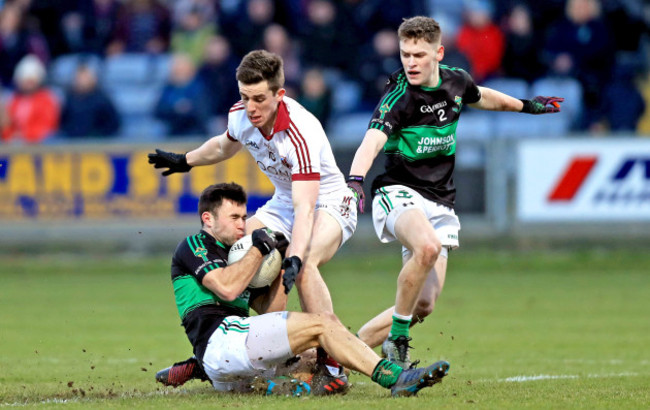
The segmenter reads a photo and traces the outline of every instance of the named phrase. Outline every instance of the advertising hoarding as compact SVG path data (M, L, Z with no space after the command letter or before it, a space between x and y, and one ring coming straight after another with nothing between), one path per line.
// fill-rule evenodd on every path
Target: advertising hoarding
M0 150L0 221L35 220L74 220L146 218L161 218L188 215L196 215L199 195L204 188L211 184L221 182L236 182L244 186L249 195L249 208L254 210L272 195L273 187L267 177L259 170L251 156L244 149L227 161L218 165L192 168L191 172L162 177L161 172L148 163L147 153L153 150L140 147L95 145L83 147L59 145ZM166 146L165 149L176 152L186 152L188 147Z
M650 141L643 139L594 139L521 141L518 148L517 185L517 219L523 222L565 221L596 221L600 222L621 221L650 221Z

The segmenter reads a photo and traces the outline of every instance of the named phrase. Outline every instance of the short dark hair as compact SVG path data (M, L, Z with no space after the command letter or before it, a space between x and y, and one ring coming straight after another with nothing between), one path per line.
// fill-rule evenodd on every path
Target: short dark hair
M236 79L240 82L247 85L259 83L266 80L271 91L276 94L278 90L284 86L284 81L283 60L279 55L263 50L254 50L244 56L236 71Z
M202 225L203 223L201 216L204 212L212 212L217 213L222 204L224 199L230 200L239 205L247 203L247 196L242 186L239 185L233 182L234 183L221 183L211 185L204 189L199 200L198 210Z
M432 44L438 42L441 37L441 31L439 23L432 18L424 16L417 16L412 18L404 19L398 29L398 36L400 40L410 39L417 40L422 39Z

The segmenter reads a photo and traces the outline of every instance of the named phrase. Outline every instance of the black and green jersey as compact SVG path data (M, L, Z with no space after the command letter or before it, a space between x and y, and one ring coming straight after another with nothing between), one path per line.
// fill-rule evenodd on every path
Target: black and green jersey
M480 91L470 75L462 69L439 65L440 81L436 87L413 86L409 84L403 69L392 74L386 86L384 94L373 114L368 128L383 131L389 137L383 149L387 157L385 171L374 180L372 186L373 196L380 187L392 185L405 185L417 191L426 198L449 207L453 208L455 200L455 188L453 180L453 172L455 164L456 130L462 106L480 101Z
M179 243L172 258L171 275L177 308L187 335L194 348L194 353L201 361L209 338L226 316L234 315L245 317L249 316L249 302L269 289L247 289L233 301L224 301L201 284L206 274L215 269L226 267L229 248L203 230L199 233L188 237Z

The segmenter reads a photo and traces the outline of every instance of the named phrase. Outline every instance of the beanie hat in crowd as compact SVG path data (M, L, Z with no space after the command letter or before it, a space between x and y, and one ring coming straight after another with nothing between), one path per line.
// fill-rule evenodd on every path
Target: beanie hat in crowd
M21 59L16 68L14 74L14 82L18 83L27 79L32 79L37 81L41 84L44 79L46 74L45 68L42 62L34 55L30 54Z

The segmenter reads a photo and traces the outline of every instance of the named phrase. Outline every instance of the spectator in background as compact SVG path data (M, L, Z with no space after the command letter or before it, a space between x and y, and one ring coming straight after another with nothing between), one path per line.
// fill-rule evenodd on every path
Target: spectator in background
M165 52L168 48L171 29L170 12L157 0L127 0L118 15L116 26L115 37L108 48L108 54L117 54L125 52L134 53L150 53L155 54Z
M437 20L439 19L450 25L452 32L457 33L459 28L463 22L465 7L463 1L451 1L429 0L425 0L425 4L426 14ZM444 31L448 31L446 27Z
M187 14L198 13L202 16L205 21L215 21L216 19L215 0L176 0L168 4L173 5L173 23L178 26Z
M276 13L275 11L274 21L283 27L293 36L297 36L298 34L303 32L307 7L309 2L304 0L275 0L275 5ZM355 2L359 0L351 0Z
M640 91L645 103L645 108L644 112L640 118L637 127L637 131L642 135L646 136L650 135L650 71L646 71L643 75L643 77L640 81Z
M189 56L182 54L175 54L172 61L169 81L164 87L155 109L155 116L168 125L168 134L174 136L181 136L199 134L205 134L207 130L207 123L209 118L208 105L204 92L204 88L196 76L196 67ZM213 90L214 93L220 90Z
M613 103L607 104L607 109L606 114L609 130L616 132L635 132L643 114L646 108L646 105L642 95L636 83L636 74L632 66L619 65L616 69L613 81L606 86L604 99Z
M201 9L197 7L181 15L177 24L172 33L171 49L172 53L183 53L188 55L195 64L200 64L206 45L211 37L215 36L216 30L216 25L205 17L202 13Z
M120 119L113 103L98 85L96 73L88 66L82 64L77 69L72 87L66 92L65 101L61 116L61 131L65 136L74 138L87 137L105 137L115 135L120 128Z
M505 42L504 35L496 24L492 21L493 5L489 0L468 0L465 5L465 21L459 31L457 44L460 51L466 55L470 62L472 68L471 73L475 81L480 83L499 72L505 49Z
M22 17L20 9L8 3L0 12L0 77L3 85L7 86L11 85L12 75L18 62L29 53L29 47L27 37L21 27L21 23Z
M534 16L534 21L535 31L540 35L545 32L548 27L562 18L564 14L565 5L568 0L546 0L542 1L536 0L522 0L531 11L531 15ZM497 4L505 5L505 2L497 2Z
M62 31L62 41L65 45L65 49L67 53L78 53L86 51L87 47L86 43L86 39L84 35L84 28L83 17L79 11L75 10L64 15L61 21Z
M444 14L434 15L433 18L445 29L441 34L441 43L444 47L444 59L443 64L447 66L461 68L467 72L471 72L471 63L465 54L458 49L458 33L462 23L454 19L451 15L442 13Z
M284 62L285 77L285 81L291 84L299 84L300 82L302 69L297 48L293 45L286 29L278 24L270 24L265 30L263 34L263 49L281 56Z
M14 71L17 65L26 55L31 54L37 55L45 62L49 56L47 46L39 33L25 29L23 11L17 6L10 3L0 9L0 80L1 84L8 87L12 85L12 80Z
M266 28L274 22L275 9L274 2L270 0L251 0L245 3L245 13L243 19L236 19L233 21L223 20L224 29L224 33L228 38L232 45L235 52L238 56L242 56L252 49L260 48L262 44L263 34Z
M59 104L52 92L42 86L46 73L44 66L38 58L33 55L28 55L19 62L15 70L14 79L16 90L8 104L8 122L2 130L2 139L6 142L18 141L33 144L42 142L50 136L57 130L59 121Z
M41 38L43 45L42 47L47 51L47 59L41 53L34 51L30 51L34 54L46 65L50 55L54 57L69 52L63 36L62 23L66 14L74 10L77 6L77 1L32 0L15 0L11 3L17 5L23 9L25 20L25 27L31 34Z
M377 101L382 95L388 79L390 75L401 67L398 38L394 30L385 29L376 33L372 39L371 44L365 46L363 50L359 54L357 66L357 72L358 78L362 84L363 90L362 100L370 107L374 107Z
M603 88L611 79L614 51L611 33L606 23L601 17L600 2L596 0L568 0L566 4L565 17L550 27L543 53L551 75L576 77L583 87L584 113L580 129L603 130L604 124L606 99L602 97Z
M4 98L5 96L3 88L2 90L2 86L0 83L0 137L2 136L2 132L4 128L8 126L9 122L9 118L6 105Z
M235 80L235 74L238 63L237 59L232 53L230 45L227 39L221 36L214 36L208 40L205 49L203 62L199 69L198 76L199 80L205 87L209 91L206 95L209 115L215 117L227 113L231 106L240 99L238 88Z
M56 55L50 47L50 43L46 32L41 29L41 24L42 22L30 14L24 14L24 28L28 37L30 49L30 54L34 55L46 66L49 64L51 57Z
M650 2L646 1L630 0L611 0L603 2L603 14L610 27L610 31L614 37L615 47L618 52L629 52L635 55L637 59L641 60L645 58L640 52L643 41L644 34L649 32L650 15L646 15L644 22L644 7L650 10Z
M79 13L81 19L82 29L81 35L84 43L84 51L101 56L105 55L108 47L115 34L116 25L122 4L116 0L86 0L80 2ZM79 34L69 33L65 36L79 37Z
M539 53L541 46L538 35L534 32L532 17L527 6L521 3L517 3L510 11L505 20L506 48L502 66L504 75L508 77L515 77L524 79L529 82L532 82L542 75Z
M305 109L313 114L322 124L324 129L327 129L327 124L332 109L331 92L326 83L321 69L310 69L305 74L302 82L298 101Z
M344 22L346 30L344 34L349 37L348 40L352 46L357 47L370 42L376 31L371 31L365 23L368 19L367 9L363 7L368 3L364 0L339 0L335 2L336 6L337 20ZM303 13L301 33L305 33L307 28L306 23L309 21L303 17L307 15L307 8L305 8Z
M302 42L301 53L303 66L313 66L339 68L345 72L354 63L356 54L356 44L354 34L347 22L339 18L335 4L329 0L312 0L308 6L306 33L301 37Z
M346 3L354 2L358 5L356 11L365 32L370 33L375 33L383 29L390 29L398 26L402 23L403 19L426 14L426 5L424 0L412 0L408 1L400 0L347 0ZM443 1L437 0L438 3L444 3ZM452 4L452 1L447 2Z

